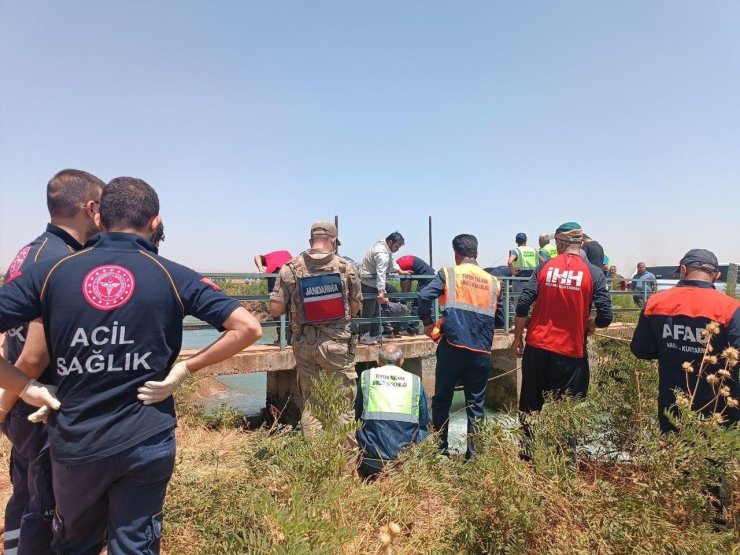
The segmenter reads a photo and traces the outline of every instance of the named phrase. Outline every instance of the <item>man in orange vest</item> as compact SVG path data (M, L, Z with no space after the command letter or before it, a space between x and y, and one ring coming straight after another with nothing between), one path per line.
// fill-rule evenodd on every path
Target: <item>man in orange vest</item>
M438 343L435 376L435 393L432 399L432 416L434 430L439 432L442 454L448 454L447 436L449 413L456 383L461 380L464 386L469 435L473 433L475 424L483 420L485 392L491 366L491 356L496 308L500 292L499 281L477 265L478 242L475 236L463 233L452 240L456 266L441 269L435 277L419 294L419 315L425 327L425 333ZM432 302L437 298L444 307L443 316L435 325L432 316ZM466 459L472 457L474 453L472 442L468 437Z

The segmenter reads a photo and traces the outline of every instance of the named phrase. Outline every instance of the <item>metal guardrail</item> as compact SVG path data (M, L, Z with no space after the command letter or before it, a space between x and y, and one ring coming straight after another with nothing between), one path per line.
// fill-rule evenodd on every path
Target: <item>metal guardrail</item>
M504 308L503 313L503 329L508 333L511 328L515 305L513 301L518 299L519 294L512 291L514 282L529 282L529 277L496 277L502 284L501 304ZM207 273L203 276L215 281L224 280L260 280L272 277L278 278L278 274L255 273ZM386 317L382 316L366 318L358 317L353 317L352 322L361 325L365 324L404 323L419 321L417 315ZM286 335L287 326L289 322L285 315L281 315L279 319L260 322L263 328L279 327L278 334L280 349L284 350L287 346ZM645 288L641 291L627 290L609 290L610 297L619 296L641 296L643 306L653 293ZM250 294L246 295L231 295L234 299L242 301L269 301L269 294ZM417 292L405 292L387 293L388 298L404 301L413 300L419 296ZM200 321L183 325L183 330L211 329L209 324ZM423 279L428 280L433 279L434 275L405 275L400 279ZM613 312L640 312L642 308L612 307ZM434 300L433 311L435 321L439 319L440 311L438 301ZM375 274L366 275L362 274L361 279L375 279ZM644 280L644 284L652 284L653 280Z

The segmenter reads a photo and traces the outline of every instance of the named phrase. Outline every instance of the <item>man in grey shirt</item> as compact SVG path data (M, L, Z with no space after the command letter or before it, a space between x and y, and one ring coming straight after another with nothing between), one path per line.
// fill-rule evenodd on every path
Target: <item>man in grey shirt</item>
M363 303L361 317L366 318L377 317L379 313L379 304L388 304L386 281L389 273L408 274L412 272L402 270L393 259L393 255L405 244L404 237L396 231L387 236L385 240L376 242L366 254L361 265L361 278L363 298ZM377 342L381 332L379 323L360 325L361 336L360 341L365 344L373 344ZM363 276L376 274L372 279Z
M648 271L644 262L639 262L637 265L637 272L632 276L631 281L632 290L636 293L633 297L633 301L637 307L642 307L644 296L644 291L647 291L649 294L657 292L657 287L656 276L652 273Z

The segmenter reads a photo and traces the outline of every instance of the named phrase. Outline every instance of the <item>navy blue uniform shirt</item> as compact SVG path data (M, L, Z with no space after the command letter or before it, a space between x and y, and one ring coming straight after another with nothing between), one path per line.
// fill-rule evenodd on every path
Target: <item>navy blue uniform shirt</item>
M83 464L118 453L176 425L173 397L152 405L143 405L137 398L137 388L148 380L164 380L181 349L183 316L190 314L218 328L240 304L223 293L208 279L185 267L158 256L156 248L148 241L133 233L102 233L92 238L83 250L60 259L41 261L0 289L0 331L42 316L62 410L49 416L49 432L52 454L59 463Z
M64 230L52 224L48 224L46 230L38 237L21 249L10 264L3 281L6 285L29 270L34 263L44 259L59 258L81 249L84 246ZM26 322L18 326L8 330L6 337L6 357L12 365L17 361L24 347L28 329L28 323ZM53 385L54 381L50 368L47 368L37 381Z
M706 348L707 339L701 333L710 321L719 323L719 333L712 337L713 354L719 357L718 365L707 364L706 373L715 373L726 362L720 356L727 347L740 348L740 302L716 290L712 284L706 281L682 280L674 287L650 297L640 317L631 342L631 349L634 355L641 359L658 359L659 385L658 403L660 428L664 433L674 430L664 412L675 403L675 388L686 392L687 380L692 391L696 388L698 371ZM697 410L706 406L702 412L708 417L715 409L715 391L703 376L697 388L693 409ZM740 409L728 407L724 397L720 396L716 410L723 411L727 424L740 423ZM730 369L731 377L723 383L730 388L731 398L740 398L740 364ZM687 374L681 366L687 362L693 364L694 372Z

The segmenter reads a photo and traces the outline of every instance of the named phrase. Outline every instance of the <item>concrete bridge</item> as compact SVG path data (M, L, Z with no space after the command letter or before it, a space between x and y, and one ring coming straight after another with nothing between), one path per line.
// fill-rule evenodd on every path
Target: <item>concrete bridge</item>
M204 377L261 372L267 372L267 383L266 406L273 406L282 411L281 420L287 423L296 423L298 418L298 409L295 401L298 397L295 361L291 347L281 350L279 346L263 345L254 345L229 359L201 370L196 376ZM520 360L513 356L509 348L513 335L497 330L492 349L492 364L486 398L488 407L495 409L509 408L516 405L521 381ZM427 392L431 396L434 392L434 360L429 358L435 354L436 344L424 335L412 337L403 337L387 341L400 345L403 350L405 358L404 368L421 377ZM377 356L378 347L359 344L356 353L358 371L373 366ZM611 335L631 335L633 325L617 323L603 331ZM196 348L181 351L181 357L188 358L197 353Z

